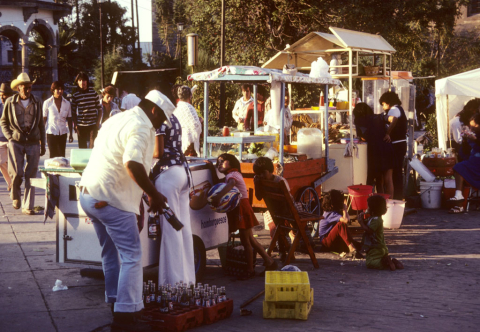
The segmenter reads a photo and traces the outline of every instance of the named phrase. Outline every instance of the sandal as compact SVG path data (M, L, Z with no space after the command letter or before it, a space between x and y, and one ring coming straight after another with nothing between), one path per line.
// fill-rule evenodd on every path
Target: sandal
M404 267L402 263L395 258L392 258L392 261L395 266L395 268L400 270L403 269L404 269Z
M391 270L391 271L395 271L396 269L395 265L392 260L390 256L389 257L388 255L384 257L384 262L385 266Z
M463 206L456 206L452 208L451 208L448 213L451 214L460 214L465 212Z

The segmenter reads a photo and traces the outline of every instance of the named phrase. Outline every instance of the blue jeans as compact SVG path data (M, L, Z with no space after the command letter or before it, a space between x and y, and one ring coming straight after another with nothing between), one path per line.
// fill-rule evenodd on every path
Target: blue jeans
M99 201L87 194L82 193L80 197L80 203L87 216L92 219L93 224L102 249L102 264L105 277L106 303L115 303L114 312L135 312L140 311L144 307L142 299L143 271L141 260L142 254L139 234L135 213L123 211L109 205L103 208L97 209L93 206Z

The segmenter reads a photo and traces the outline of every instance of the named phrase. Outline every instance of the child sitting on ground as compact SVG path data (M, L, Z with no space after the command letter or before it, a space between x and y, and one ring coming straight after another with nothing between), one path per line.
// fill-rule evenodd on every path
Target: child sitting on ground
M319 237L323 249L328 251L349 252L352 258L360 259L364 257L357 250L356 244L353 239L347 224L349 220L347 208L344 202L345 198L343 192L333 189L324 195L322 203L322 207L324 211L323 218L319 224Z
M367 200L368 206L367 212L359 214L358 220L361 226L365 230L364 241L364 246L366 250L366 264L367 268L376 269L385 269L387 268L394 272L397 269L404 269L403 264L396 259L389 256L389 252L384 240L383 225L383 221L382 216L387 212L386 201L381 195L370 196ZM369 214L369 217L364 217Z

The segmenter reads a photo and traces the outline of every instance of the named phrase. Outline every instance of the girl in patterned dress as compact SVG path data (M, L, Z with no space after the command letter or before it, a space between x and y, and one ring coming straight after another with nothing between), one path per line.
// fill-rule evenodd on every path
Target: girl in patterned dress
M259 225L248 199L248 192L242 175L240 172L240 164L237 158L233 155L224 153L217 158L217 168L220 173L225 174L225 179L226 186L216 195L212 199L212 204L215 206L219 204L222 197L234 187L237 187L242 196L238 206L227 214L229 229L230 232L234 232L239 229L240 239L245 251L245 255L247 260L247 276L240 279L249 279L255 276L253 261L253 247L261 256L265 263L266 271L276 270L278 267L276 262L267 254L265 250L257 241L253 236L252 227ZM215 183L222 182L218 178L214 169L212 173Z

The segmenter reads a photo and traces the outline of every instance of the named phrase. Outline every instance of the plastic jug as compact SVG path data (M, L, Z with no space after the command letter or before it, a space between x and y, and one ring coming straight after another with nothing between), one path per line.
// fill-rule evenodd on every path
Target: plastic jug
M314 159L322 157L322 151L323 135L322 131L316 128L303 128L298 131L297 136L297 153L307 154L307 158L312 158Z

